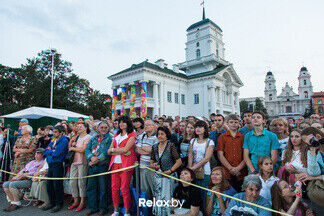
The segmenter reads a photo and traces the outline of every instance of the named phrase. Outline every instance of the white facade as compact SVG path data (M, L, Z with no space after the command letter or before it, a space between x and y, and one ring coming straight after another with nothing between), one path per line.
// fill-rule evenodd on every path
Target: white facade
M212 113L228 114L233 113L239 114L239 88L244 85L234 70L233 65L224 60L224 44L222 40L222 30L214 23L208 19L204 19L192 25L187 30L186 61L178 64L173 65L173 70L167 68L167 65L162 58L158 60L154 64L147 61L132 65L131 67L124 70L109 77L113 81L112 88L117 90L121 87L126 87L126 103L125 108L127 114L130 107L130 85L137 85L135 107L139 115L139 110L141 97L140 94L141 89L140 85L143 81L147 83L147 98L148 116L161 115L186 117L190 115L207 117ZM121 104L119 100L116 107L117 111L121 109Z
M273 118L276 117L297 117L303 115L309 107L312 95L313 95L313 87L310 78L311 77L306 67L302 67L299 73L299 78L298 76L299 83L298 94L294 93L293 88L286 83L285 87L282 88L282 92L279 96L277 93L274 76L271 71L267 73L265 81L265 103L269 116Z

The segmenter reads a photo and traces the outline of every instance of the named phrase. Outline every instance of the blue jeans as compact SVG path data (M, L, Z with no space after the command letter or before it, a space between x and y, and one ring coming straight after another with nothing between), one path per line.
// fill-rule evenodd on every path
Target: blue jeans
M205 188L208 188L209 181L210 179L210 175L206 175L205 173L204 178L205 179L201 179L197 180L196 184ZM201 191L201 195L203 203L201 204L203 204L202 208L201 208L204 213L205 209L205 204L207 191L200 189Z
M63 184L63 180L48 180L47 183L47 191L49 196L50 204L53 205L59 206L63 206L64 194ZM56 163L49 163L48 166L49 166L48 171L47 177L60 178L62 178L64 175L64 170L63 163L58 162Z
M89 208L91 212L97 212L99 211L104 213L108 213L108 206L112 203L111 192L111 179L109 175L103 175L101 176L100 176L88 178L87 190L88 204L88 208ZM107 172L108 170L108 166L104 165L102 166L98 166L94 165L89 167L88 175L92 175Z

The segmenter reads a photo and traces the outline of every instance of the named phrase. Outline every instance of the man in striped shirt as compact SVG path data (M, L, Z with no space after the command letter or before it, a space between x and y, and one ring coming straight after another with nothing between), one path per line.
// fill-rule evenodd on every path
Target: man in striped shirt
M156 126L153 120L149 119L147 119L144 124L144 131L143 135L138 137L136 143L136 147L135 149L136 153L140 155L140 164L149 167L150 163L152 147L153 145L158 143L159 142L156 136ZM153 179L153 172L142 167L140 167L140 185L141 191L145 191L147 195L147 197L150 201L152 199Z

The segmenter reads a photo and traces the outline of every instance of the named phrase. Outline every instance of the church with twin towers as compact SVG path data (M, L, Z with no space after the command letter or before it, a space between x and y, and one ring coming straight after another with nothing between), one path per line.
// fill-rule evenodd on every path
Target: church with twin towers
M186 31L187 36L187 40L185 44L185 61L180 63L173 64L171 69L163 59L159 59L152 63L147 60L139 63L135 63L129 67L108 77L112 82L112 87L114 96L112 109L115 116L124 115L150 117L165 115L172 117L178 116L182 117L191 116L203 116L207 117L212 113L217 113L226 115L231 113L240 114L239 101L239 89L244 85L236 72L232 63L226 61L225 52L225 45L223 41L223 32L221 28L211 20L205 17L205 11L203 8L203 14L202 19L188 27Z

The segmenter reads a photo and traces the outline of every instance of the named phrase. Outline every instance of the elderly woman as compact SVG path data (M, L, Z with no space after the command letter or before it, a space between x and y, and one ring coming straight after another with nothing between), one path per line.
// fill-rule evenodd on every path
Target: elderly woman
M14 159L13 166L11 172L16 173L17 173L22 169L26 166L25 165L33 159L34 153L36 149L36 138L31 136L32 130L33 130L31 126L27 125L24 126L22 126L21 133L23 135L18 137L13 148L14 155Z
M171 176L176 176L176 170L181 166L182 162L180 158L175 145L170 141L171 137L171 133L169 129L165 126L157 128L157 137L160 143L155 144L152 148L150 167L158 171ZM153 196L157 200L171 200L171 197L175 188L175 183L173 179L166 177L162 176L161 174L155 173L154 177L154 181ZM171 209L167 207L161 207L153 206L153 214L161 216L169 215L171 213Z
M9 212L16 210L21 207L21 203L20 201L21 197L20 194L19 189L27 188L31 188L32 182L27 176L33 176L39 166L41 166L44 161L44 158L43 149L38 149L36 152L35 156L35 160L30 161L27 165L23 166L25 167L19 171L17 175L13 177L10 181L4 182L2 186L8 198L10 205L6 208L2 211Z
M242 188L244 192L234 195L234 197L245 201L269 208L271 208L271 206L269 202L259 194L262 187L262 185L261 180L260 180L258 175L252 174L250 174L244 178L243 184ZM231 200L228 207L225 212L225 216L236 215L254 215L271 216L271 212L255 206L246 204L242 202L237 201L233 199L231 199Z

